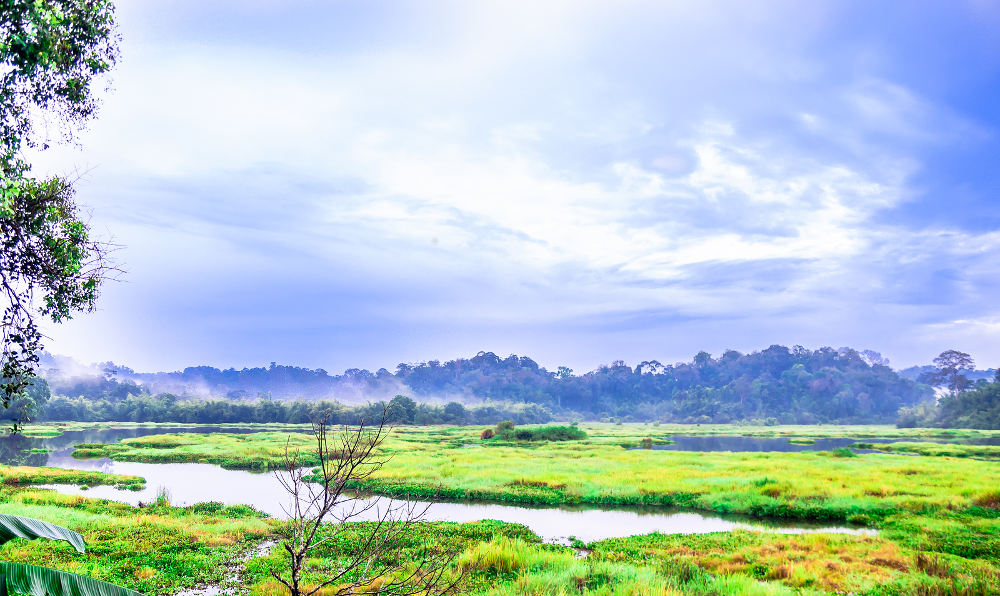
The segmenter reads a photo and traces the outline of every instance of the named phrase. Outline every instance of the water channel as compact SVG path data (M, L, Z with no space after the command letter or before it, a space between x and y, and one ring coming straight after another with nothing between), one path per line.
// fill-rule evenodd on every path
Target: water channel
M97 486L87 489L71 485L45 486L63 493L110 499L135 505L153 502L161 488L167 490L172 505L183 506L214 500L228 505L245 504L276 517L285 517L283 506L290 502L274 473L264 474L224 469L216 465L191 463L161 464L118 462L107 459L80 460L72 457L73 446L79 443L110 443L125 438L173 432L260 432L246 427L216 427L164 427L112 428L65 432L61 437L37 438L18 436L0 438L0 463L16 465L45 466L141 476L146 479L146 489L136 492L118 489L108 486ZM463 522L491 519L524 524L548 542L566 543L571 536L587 542L596 540L657 532L686 534L728 531L742 529L787 533L828 532L862 534L874 534L874 530L819 525L800 522L794 524L660 509L618 509L583 507L535 507L500 504L439 502L432 505L426 516L427 520ZM369 518L377 514L377 507L368 512ZM50 451L31 453L31 449L46 449ZM380 507L388 506L388 501L383 499Z

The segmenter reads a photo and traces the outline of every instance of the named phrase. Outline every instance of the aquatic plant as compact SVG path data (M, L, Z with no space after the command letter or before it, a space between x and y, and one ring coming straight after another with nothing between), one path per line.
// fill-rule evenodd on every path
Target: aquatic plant
M157 507L170 507L170 494L166 487L160 486L157 491L156 497L153 505Z
M84 576L60 571L44 567L0 561L0 588L3 594L16 594L26 596L141 596L136 592ZM85 542L82 535L66 528L37 519L7 514L0 514L0 544L17 539L45 539L69 542L78 553L85 552Z

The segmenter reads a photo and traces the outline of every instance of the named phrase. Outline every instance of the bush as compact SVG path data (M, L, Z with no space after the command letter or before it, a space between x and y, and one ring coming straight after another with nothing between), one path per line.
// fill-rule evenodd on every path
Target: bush
M973 505L977 507L990 508L988 509L1000 510L1000 490L994 490L978 496L973 500Z
M161 486L159 488L153 505L157 507L170 507L170 496L169 492L165 487Z
M495 434L493 430L488 428L482 431L481 435L481 439L486 440L493 438Z
M577 427L569 426L549 426L532 429L509 429L496 433L500 438L507 441L554 441L577 440L588 438L586 432Z
M505 431L513 430L515 426L514 422L510 420L505 420L497 423L496 428L496 433L501 433Z

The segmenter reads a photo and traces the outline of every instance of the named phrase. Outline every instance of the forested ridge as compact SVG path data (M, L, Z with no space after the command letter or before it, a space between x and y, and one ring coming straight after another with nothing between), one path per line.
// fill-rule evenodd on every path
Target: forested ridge
M193 411L207 402L246 409L248 402L310 402L333 399L360 408L363 404L387 401L400 394L412 396L418 402L439 403L439 413L422 415L425 422L449 422L456 418L443 415L443 403L462 402L472 411L480 403L538 406L521 419L543 421L548 416L591 419L654 420L669 422L865 423L894 421L898 410L932 400L933 390L927 385L901 376L876 352L849 349L774 346L746 354L730 350L717 357L701 351L689 362L665 364L650 359L631 366L619 360L580 375L563 366L551 371L525 356L501 357L491 352L481 352L471 358L398 364L395 371L350 369L337 376L322 370L272 364L268 368L220 369L206 366L190 367L178 372L140 373L106 362L98 374L67 376L49 356L47 374L52 396L37 413L46 418L138 419L155 404L157 410ZM256 415L224 415L228 422ZM197 422L213 416L199 413Z

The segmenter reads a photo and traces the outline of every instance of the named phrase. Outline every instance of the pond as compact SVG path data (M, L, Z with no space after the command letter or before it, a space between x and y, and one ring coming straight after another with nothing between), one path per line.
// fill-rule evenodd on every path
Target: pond
M206 427L158 428L119 428L66 432L63 436L51 438L5 437L0 440L0 462L21 465L48 466L142 476L147 482L145 490L134 492L101 485L87 489L69 485L45 486L63 493L115 500L135 505L152 502L161 488L166 490L173 505L182 506L216 500L225 504L246 504L276 517L285 517L283 506L291 502L274 473L264 474L224 469L216 465L190 463L156 464L112 461L108 459L79 460L72 457L73 445L83 442L112 442L124 438L172 432L259 432L260 429ZM803 523L789 524L745 518L656 509L630 509L626 510L574 507L532 507L482 503L461 503L439 502L430 507L426 520L462 522L491 519L524 524L548 542L567 543L571 536L587 542L604 539L657 532L689 534L728 531L742 529L789 533L827 532L862 534L875 534L873 530ZM46 453L24 453L21 449L52 449ZM381 499L382 507L388 504L387 499Z

